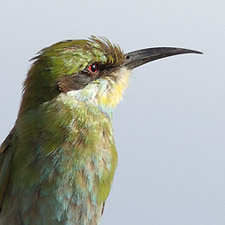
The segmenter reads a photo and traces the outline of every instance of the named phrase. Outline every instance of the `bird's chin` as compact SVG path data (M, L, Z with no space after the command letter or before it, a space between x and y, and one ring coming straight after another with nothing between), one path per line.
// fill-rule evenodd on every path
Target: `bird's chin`
M115 108L120 101L122 100L122 96L125 90L128 86L131 71L125 67L121 67L117 70L116 70L110 74L111 75L105 77L104 79L107 83L107 84L103 90L99 93L98 97L99 105L102 105L107 106L113 108Z
M65 93L61 93L62 96L67 96L73 99L78 102L85 102L85 104L93 104L99 107L106 107L111 109L115 108L117 104L121 101L122 97L123 94L128 85L130 75L131 71L125 67L121 67L120 69L115 71L111 74L107 76L102 77L92 82L87 85L82 89L78 90L72 90Z

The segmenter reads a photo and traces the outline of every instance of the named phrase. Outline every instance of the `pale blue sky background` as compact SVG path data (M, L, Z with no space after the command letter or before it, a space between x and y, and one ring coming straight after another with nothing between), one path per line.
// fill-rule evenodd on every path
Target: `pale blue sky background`
M0 60L1 64L0 89L0 142L4 139L14 124L21 99L21 85L30 66L29 60L42 48L61 40L86 38L93 34L99 36L107 36L113 43L118 43L125 52L153 46L172 46L183 47L203 51L205 55L186 55L173 57L151 63L133 71L129 88L114 114L114 126L115 136L119 157L119 163L113 185L102 220L102 225L225 225L225 108L224 104L225 94L225 25L224 0L194 0L184 1L176 0L102 1L85 0L81 1L69 0L60 1L54 0L19 0L0 0Z

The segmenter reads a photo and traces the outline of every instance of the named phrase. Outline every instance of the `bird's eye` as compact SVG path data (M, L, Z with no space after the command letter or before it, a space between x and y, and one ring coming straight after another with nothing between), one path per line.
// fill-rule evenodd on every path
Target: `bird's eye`
M98 66L97 64L93 64L88 67L89 72L93 73L97 73L99 71Z

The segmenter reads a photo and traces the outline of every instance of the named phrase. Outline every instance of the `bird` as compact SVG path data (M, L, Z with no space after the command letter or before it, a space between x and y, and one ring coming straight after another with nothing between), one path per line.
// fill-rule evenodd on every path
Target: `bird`
M124 53L119 46L110 42L107 38L92 36L88 39L68 40L59 42L43 49L32 60L32 64L27 74L23 87L22 99L17 119L13 128L0 147L0 225L99 225L103 213L106 200L109 194L117 163L117 152L113 135L112 116L114 109L121 100L124 92L127 87L132 70L146 63L166 57L182 54L191 53L201 54L201 52L189 49L170 47L155 47Z

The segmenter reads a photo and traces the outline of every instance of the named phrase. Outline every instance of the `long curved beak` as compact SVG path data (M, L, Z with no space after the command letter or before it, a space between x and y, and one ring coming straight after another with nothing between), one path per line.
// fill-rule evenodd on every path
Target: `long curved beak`
M151 48L134 51L129 53L125 54L125 61L123 65L129 69L131 70L144 64L152 61L167 57L182 54L192 53L197 54L203 54L203 53L198 51L186 49L169 47L159 47L155 48Z

